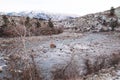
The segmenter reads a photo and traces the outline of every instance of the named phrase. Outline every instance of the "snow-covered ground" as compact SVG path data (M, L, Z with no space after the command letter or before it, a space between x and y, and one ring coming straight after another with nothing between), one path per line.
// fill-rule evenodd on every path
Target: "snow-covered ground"
M36 59L37 63L43 66L43 71L45 71L45 74L50 74L50 73L54 68L54 66L63 64L64 65L70 60L73 55L74 54L75 54L75 58L74 58L78 65L81 71L80 74L82 74L85 72L81 70L84 69L84 64L82 64L82 60L87 57L86 56L86 55L90 56L88 57L94 60L96 56L98 56L106 54L110 55L111 54L116 52L117 53L120 49L120 40L115 34L117 33L109 33L111 34L106 33L84 34L83 35L78 33L79 34L75 33L71 34L72 33L67 33L68 37L69 38L65 37L64 39L65 34L62 39L61 37L59 40L59 37L52 36L52 38L47 40L41 41L39 41L36 43L33 42L32 44L35 44L31 47L37 54ZM49 45L52 42L50 41L54 42L54 43L57 47L53 49L50 48ZM63 34L59 35L60 36Z
M65 32L63 33L58 35L46 36L30 37L26 38L26 48L28 52L31 52L31 49L33 54L34 54L35 60L37 64L41 68L43 76L45 76L45 80L52 80L52 72L53 72L57 69L66 65L71 59L71 57L74 57L74 60L79 68L77 69L81 72L78 73L81 75L85 73L86 72L85 68L85 64L83 64L85 58L89 58L90 60L94 62L94 61L97 56L104 55L111 55L109 54L120 52L120 33L116 32L112 32L96 33L75 33ZM50 43L54 43L56 46L56 48L50 48ZM100 79L103 80L111 80L106 78L107 79ZM1 54L5 52L3 51L1 51ZM118 70L118 75L120 75L119 72ZM15 49L13 47L13 49L11 51ZM120 78L118 79L115 80L119 80ZM97 79L92 79L95 80ZM1 38L0 40L2 40Z

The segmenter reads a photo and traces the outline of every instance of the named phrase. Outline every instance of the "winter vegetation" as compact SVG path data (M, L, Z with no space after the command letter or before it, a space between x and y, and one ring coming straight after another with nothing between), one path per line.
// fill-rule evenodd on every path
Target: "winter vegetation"
M45 35L49 35L49 33L54 34L58 34L63 32L62 29L63 28L54 27L52 21L46 21L32 18L34 19L29 18L31 17L18 17L3 15L0 16L1 17L0 28L0 36L3 37L20 37L18 36L26 34L26 36L34 36Z
M120 10L120 8L117 8L111 7L111 9L107 11L93 14L89 14L81 17L74 18L70 18L63 20L59 20L57 21L50 17L47 20L40 18L26 16L6 15L0 15L0 80L120 80L120 25L120 18L118 14Z

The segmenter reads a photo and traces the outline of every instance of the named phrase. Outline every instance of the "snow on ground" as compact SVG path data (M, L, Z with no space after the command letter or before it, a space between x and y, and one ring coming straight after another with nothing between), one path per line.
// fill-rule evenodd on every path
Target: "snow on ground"
M93 61L96 56L107 54L109 55L120 50L120 40L116 35L116 33L112 32L114 33L96 33L88 34L90 33L85 34L75 33L63 33L64 35L61 34L57 36L55 35L45 40L41 41L41 40L36 42L32 42L30 45L32 44L32 47L30 47L30 49L32 48L35 52L36 54L37 52L36 60L37 64L38 64L43 67L42 68L44 73L45 77L51 79L51 76L49 75L53 75L50 73L56 69L54 67L57 65L62 65L62 66L66 65L66 63L70 61L72 55L73 56L75 53L75 57L74 59L76 60L79 67L81 71L80 74L86 73L83 71L84 67L84 64L82 64L83 60L86 56L87 55L93 59ZM52 49L49 45L50 45L51 41L56 45L56 48ZM59 69L59 66L58 67Z
M88 76L86 80L120 80L120 72L119 74L120 70L115 70L114 67L112 67L106 70L104 69L100 70L102 71L97 74L93 74Z
M86 54L92 61L97 56L106 54L109 55L116 52L120 51L120 36L119 38L120 33L111 32L97 33L82 33L84 34L78 33L73 33L65 32L63 33L58 35L48 36L32 37L28 37L26 41L26 47L28 51L30 51L32 50L35 55L35 60L37 64L38 65L39 65L43 73L43 76L45 76L45 80L52 80L52 73L50 73L56 70L56 69L66 65L71 59L72 56L74 56L74 59L79 67L80 73L81 74L85 73L84 67L86 66L83 63L83 59L86 58ZM51 42L55 44L56 46L56 48L50 48L50 44ZM109 79L104 79L107 80ZM119 72L118 73L119 75Z

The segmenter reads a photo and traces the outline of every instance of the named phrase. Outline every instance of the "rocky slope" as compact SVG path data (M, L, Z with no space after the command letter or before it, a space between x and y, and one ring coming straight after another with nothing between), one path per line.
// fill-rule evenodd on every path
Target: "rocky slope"
M119 7L117 8L116 9L116 14L120 19L120 7Z
M92 32L96 31L94 32L105 31L110 31L111 29L111 23L113 19L113 22L117 20L118 22L118 26L117 24L116 28L119 32L120 30L118 27L120 26L120 13L119 15L120 11L120 8L119 7L115 9L115 14L117 15L113 16L109 16L110 11L108 10L109 11L100 12L98 13L85 15L85 16L72 19L62 20L58 22L55 22L56 25L59 25L64 27L65 28L72 30L72 31L81 32L94 31Z

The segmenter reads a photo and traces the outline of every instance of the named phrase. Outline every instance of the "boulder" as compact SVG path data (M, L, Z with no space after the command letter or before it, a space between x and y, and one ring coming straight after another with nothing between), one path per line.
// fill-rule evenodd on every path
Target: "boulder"
M0 68L0 74L3 70L2 66L1 65Z
M51 43L50 46L50 48L56 48L56 45L53 43Z
M100 30L100 32L105 32L110 31L108 27L102 27Z

